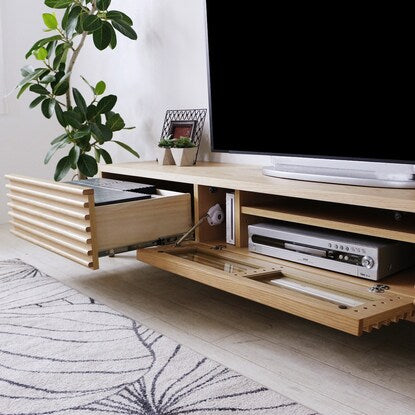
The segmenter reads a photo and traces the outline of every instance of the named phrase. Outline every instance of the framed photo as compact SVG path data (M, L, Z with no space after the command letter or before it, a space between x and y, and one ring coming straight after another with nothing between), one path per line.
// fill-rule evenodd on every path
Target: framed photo
M199 147L200 141L202 136L204 124L207 113L207 109L186 109L182 110L167 110L161 134L161 138L166 138L170 136L174 138L186 137L191 139L195 146Z
M197 120L193 120L191 121L171 121L170 124L169 137L170 135L172 139L177 139L183 137L189 138L189 139L193 140L196 129Z

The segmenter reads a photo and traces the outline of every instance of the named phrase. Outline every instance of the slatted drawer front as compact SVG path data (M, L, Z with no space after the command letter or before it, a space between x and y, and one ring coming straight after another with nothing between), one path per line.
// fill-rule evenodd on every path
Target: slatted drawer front
M12 226L11 232L17 236L92 269L98 269L98 252L93 242L95 238L95 226L94 197L92 189L21 176L7 175L10 183L6 185L8 192L11 222Z

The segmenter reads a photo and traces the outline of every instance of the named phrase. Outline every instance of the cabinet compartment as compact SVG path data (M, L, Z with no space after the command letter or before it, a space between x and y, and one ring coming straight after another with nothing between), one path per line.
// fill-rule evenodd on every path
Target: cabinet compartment
M351 282L339 281L320 274L318 269L308 272L281 265L274 261L263 260L253 256L238 253L216 246L197 243L188 243L181 247L170 246L149 248L138 250L137 256L139 260L154 266L214 287L308 319L355 335L360 335L371 330L413 316L414 307L412 298L387 292L381 293L370 293L368 288ZM272 283L273 279L284 283ZM306 289L298 289L298 286L306 286Z
M73 185L59 183L20 176L8 175L10 184L6 185L9 191L9 203L12 228L11 232L17 236L92 269L99 269L98 257L110 250L155 241L160 238L174 236L185 232L192 224L190 195L169 191L159 190L149 199L95 207L94 198L94 190Z

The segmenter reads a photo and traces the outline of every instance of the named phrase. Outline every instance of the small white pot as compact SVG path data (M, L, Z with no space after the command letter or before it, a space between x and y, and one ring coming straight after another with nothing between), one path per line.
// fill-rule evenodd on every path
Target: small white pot
M192 147L194 148L172 148L171 151L176 165L179 166L190 166L195 165L198 148L196 147Z
M174 165L175 163L173 158L172 153L170 148L167 148L157 147L157 159L159 164L162 165Z

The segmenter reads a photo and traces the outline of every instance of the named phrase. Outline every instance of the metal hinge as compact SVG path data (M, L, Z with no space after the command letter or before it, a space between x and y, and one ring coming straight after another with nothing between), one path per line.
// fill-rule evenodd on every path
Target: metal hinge
M181 238L182 234L178 234L180 235L176 235L160 238L156 240L141 243L113 249L101 251L99 253L99 257L103 257L108 256L112 257L117 254L132 251L139 249L142 249L155 246L163 246L173 244L177 242Z

